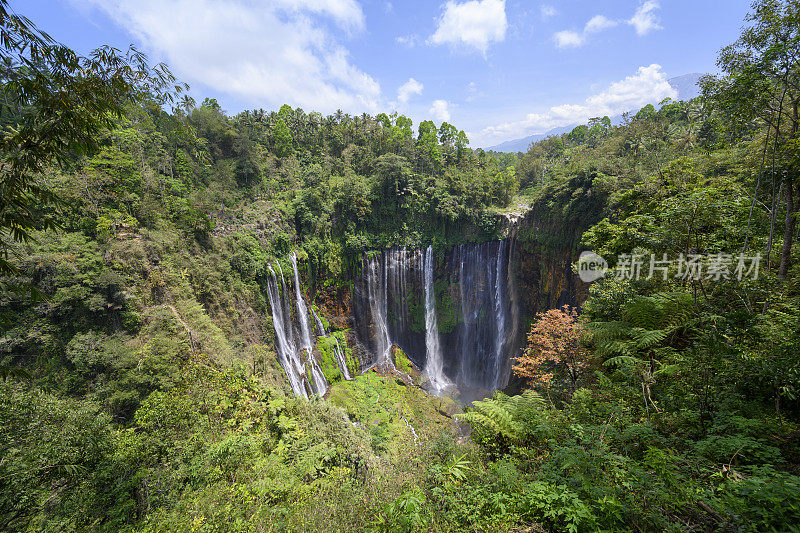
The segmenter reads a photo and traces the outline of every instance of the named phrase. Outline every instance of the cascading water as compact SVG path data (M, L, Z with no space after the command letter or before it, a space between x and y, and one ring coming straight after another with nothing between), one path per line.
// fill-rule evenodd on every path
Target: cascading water
M424 371L429 380L434 391L441 392L452 384L443 373L443 364L438 324L436 312L436 298L433 278L434 262L432 247L428 246L422 259L423 265L426 333L425 337L426 351L426 361Z
M505 241L501 241L499 250L496 257L495 274L495 315L496 319L495 323L496 327L494 367L494 374L497 379L501 374L499 366L501 362L507 338L506 325L506 306L504 305L503 296L505 292L504 286L503 263ZM495 388L500 388L500 383L495 381Z
M303 366L297 355L297 350L292 339L292 326L290 318L285 316L281 293L278 288L277 277L273 269L269 266L270 278L267 283L267 290L277 342L276 349L280 362L286 373L293 392L299 396L308 396L305 384Z
M324 326L320 318L314 309L312 307L311 311L317 325L318 331L318 335L324 337L328 336L327 335Z
M293 252L291 256L291 261L293 269L294 283L296 302L296 306L298 314L298 322L300 322L302 347L310 354L313 348L308 321L308 310L301 292L299 280L299 276L297 266L296 254Z
M338 340L334 336L334 340L336 345L334 351L335 356L340 369L346 381L347 380L352 380L352 377L347 366L346 359L343 351L340 345Z
M276 349L280 362L286 373L292 390L296 395L307 397L311 394L322 396L327 392L329 385L313 353L314 344L308 321L308 308L301 292L296 260L296 256L292 253L292 261L295 289L296 320L300 327L299 347L295 340L295 328L292 318L291 300L280 264L277 264L279 276L271 266L269 268L270 276L267 282L267 291L276 337ZM280 290L278 283L280 278Z
M293 271L296 301L297 319L300 325L302 346L300 347L306 351L306 364L307 374L311 376L310 383L314 393L323 396L327 391L329 386L316 360L313 356L313 346L308 319L308 309L301 292L297 264L296 254L293 252L291 256L291 260Z
M481 397L505 386L509 376L511 358L518 348L519 312L515 296L512 264L513 240L478 244L462 245L444 253L438 267L431 245L424 250L388 249L382 253L364 257L361 278L356 281L352 304L355 332L356 336L373 356L373 365L385 370L394 369L393 346L400 348L427 377L429 390L438 395L455 385L464 399ZM271 267L267 290L276 332L278 354L293 390L297 395L325 394L330 387L313 353L314 336L327 337L323 323L314 309L310 309L317 331L311 327L308 307L301 291L296 254L291 255L294 282L295 322L292 321L291 301L282 271L277 275ZM333 353L345 379L352 379L343 351L336 337Z
M379 261L377 257L366 261L368 303L374 331L376 360L375 365L382 367L394 367L391 355L392 343L390 339L387 317L387 261ZM381 262L384 267L381 269Z
M511 258L513 248L511 240L477 244L461 245L445 253L439 269L435 268L435 261L431 246L423 250L389 249L364 259L361 279L357 280L353 300L353 317L357 336L374 356L375 365L391 364L392 346L397 345L426 375L434 392L440 392L453 382L464 397L479 397L506 385L509 377L511 359L518 347L519 315L513 289ZM435 291L436 283L446 283L445 291Z

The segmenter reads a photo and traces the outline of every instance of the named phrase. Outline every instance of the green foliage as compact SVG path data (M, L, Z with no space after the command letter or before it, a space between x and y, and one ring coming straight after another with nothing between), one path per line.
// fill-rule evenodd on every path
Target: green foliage
M521 422L522 417L529 416L544 403L543 399L535 392L528 390L524 394L510 397L498 392L491 398L485 400L473 402L469 411L456 416L461 420L472 425L474 430L479 432L477 438L478 442L488 443L499 446L510 445L517 443L523 438L526 428Z
M6 1L0 2L0 23L2 34L0 59L5 63L1 83L4 97L0 115L4 129L0 144L3 160L0 191L3 207L0 217L0 273L7 274L14 270L8 259L15 243L31 241L35 229L54 229L57 223L51 210L61 203L42 176L49 167L69 168L75 155L91 155L100 149L100 133L113 124L112 117L123 114L125 101L145 102L151 98L161 98L165 104L186 87L174 84L174 77L163 64L150 68L144 55L131 47L125 55L110 47L102 47L84 58L40 31L32 22L9 9ZM135 173L126 173L125 177L136 181Z
M425 528L428 521L424 515L424 496L419 489L404 492L396 500L386 507L385 511L378 516L378 518L372 525L377 531L394 532L411 532L418 531Z

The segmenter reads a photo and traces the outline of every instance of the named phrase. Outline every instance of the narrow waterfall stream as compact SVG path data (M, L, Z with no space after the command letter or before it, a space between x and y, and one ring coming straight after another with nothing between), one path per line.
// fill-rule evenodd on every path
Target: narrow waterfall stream
M390 337L387 318L387 284L388 260L379 260L379 258L368 259L365 266L367 271L367 283L368 303L375 342L375 366L393 368L391 353L392 343Z
M291 259L293 270L295 294L296 298L297 321L299 322L301 334L301 349L306 350L306 364L307 374L311 376L310 383L315 394L322 396L327 392L329 385L322 372L313 354L314 341L312 341L308 318L308 308L302 295L300 286L296 255L293 251L291 255Z
M434 262L432 247L429 245L422 258L423 264L426 335L425 339L426 349L426 361L424 371L431 383L433 391L438 393L453 385L444 374L441 344L436 311L436 298L433 278Z
M294 290L296 315L293 322L291 300L281 266L277 264L279 274L276 273L272 266L269 267L270 276L267 282L267 292L274 327L276 334L276 349L279 360L286 374L293 392L297 395L307 397L313 394L323 396L328 391L329 385L313 353L314 342L309 324L308 307L301 293L296 255L292 254L291 260L293 268ZM299 326L299 346L295 339L295 320ZM280 289L278 284L280 279Z
M307 397L308 393L306 386L303 366L298 357L297 350L293 340L291 317L284 315L283 295L285 294L285 283L281 277L284 294L279 290L277 276L272 267L269 266L270 277L267 283L267 290L276 337L276 349L279 360L286 374L293 392L297 395Z

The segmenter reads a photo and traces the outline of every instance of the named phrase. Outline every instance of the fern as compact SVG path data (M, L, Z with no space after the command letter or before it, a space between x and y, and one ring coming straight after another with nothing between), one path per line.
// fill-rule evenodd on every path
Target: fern
M687 331L698 327L702 320L693 317L692 299L690 295L683 293L659 293L652 296L636 296L627 303L623 312L623 320L610 322L596 322L588 324L598 353L605 361L605 365L618 366L639 362L644 359L658 359L675 352L668 344L671 337L680 331Z
M618 356L607 359L603 365L617 367L622 367L627 365L631 365L636 366L642 364L643 360L635 357L627 356Z
M518 442L522 432L522 421L536 409L544 404L543 399L535 392L527 390L523 394L511 397L498 392L494 397L472 403L470 411L455 416L459 419L475 427L480 427L488 431L496 437L500 437L510 442Z
M668 332L665 330L647 330L639 328L633 328L631 331L631 336L638 350L648 350L657 346L666 339Z

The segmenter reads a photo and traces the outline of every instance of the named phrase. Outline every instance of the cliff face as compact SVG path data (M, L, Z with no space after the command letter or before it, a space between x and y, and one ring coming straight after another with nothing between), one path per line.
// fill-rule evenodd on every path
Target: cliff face
M537 313L566 305L579 307L588 296L589 284L582 282L572 269L582 250L580 240L583 232L600 219L606 206L606 196L595 187L597 173L588 172L552 184L542 191L532 205L521 205L498 217L493 236L476 243L467 243L440 250L431 256L432 276L429 290L423 284L423 250L395 248L363 256L361 268L352 268L349 281L317 291L315 300L335 329L349 329L348 340L363 368L392 345L398 346L420 368L424 368L430 347L426 333L432 326L426 324L426 306L435 305L436 329L444 371L451 378L458 379L460 389L475 389L476 396L504 386L508 379L511 359L519 354L530 326ZM425 290L432 291L433 299L426 303Z
M564 305L579 306L587 297L589 284L582 282L572 269L572 265L577 259L580 252L579 242L582 231L579 227L567 228L543 222L534 211L530 211L518 224L512 261L516 280L519 302L526 325L537 313ZM557 239L554 235L562 237Z
M602 186L603 175L593 171L586 171L578 174L567 180L555 182L542 191L522 217L510 218L507 224L515 242L515 252L512 258L525 331L536 313L565 305L580 306L588 296L589 284L583 282L572 270L572 264L576 262L583 248L580 244L581 237L585 231L600 220L604 215L607 203L607 194Z

